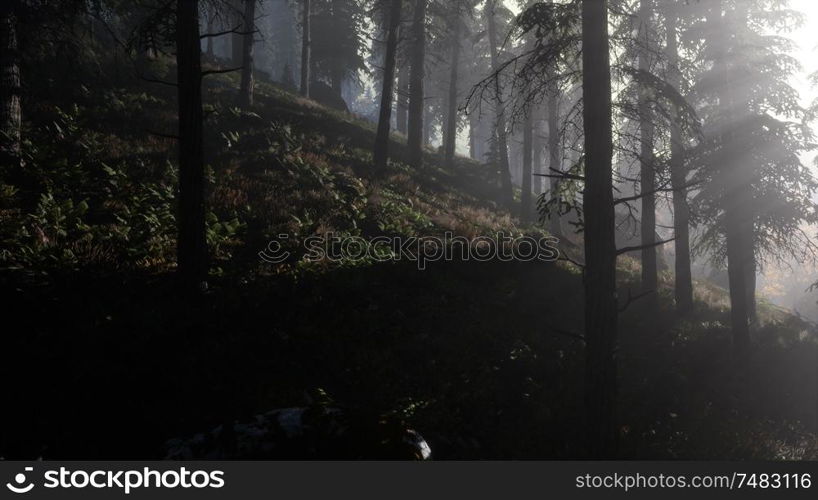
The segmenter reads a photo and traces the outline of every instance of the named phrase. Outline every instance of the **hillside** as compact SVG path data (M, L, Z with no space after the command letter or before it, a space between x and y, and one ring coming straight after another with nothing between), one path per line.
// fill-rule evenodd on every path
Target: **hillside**
M435 458L573 458L582 456L582 286L580 269L567 262L438 261L421 271L413 261L374 258L304 261L304 240L325 233L361 238L444 236L546 235L537 227L522 227L494 202L493 173L476 162L460 158L453 170L442 169L433 150L422 172L395 161L385 173L371 169L372 126L268 84L260 82L255 110L246 114L232 107L234 82L223 74L208 86L206 153L209 183L208 240L214 259L208 288L198 304L183 303L173 285L174 204L175 174L173 146L173 93L152 87L98 88L41 102L27 114L27 171L14 188L2 189L2 287L9 335L0 374L8 383L6 396L20 411L4 415L0 456L94 458L161 456L163 442L274 408L311 404L315 394L360 413L394 416L408 422L428 440ZM637 300L622 314L619 415L623 458L741 458L818 459L817 378L818 335L809 324L764 304L753 355L743 362L732 361L724 291L704 282L698 284L696 311L685 320L673 317L669 290L663 290L662 311L645 310ZM623 292L638 275L637 263L623 257L619 269ZM277 240L291 257L275 265L259 256ZM402 138L394 137L393 149L402 153Z

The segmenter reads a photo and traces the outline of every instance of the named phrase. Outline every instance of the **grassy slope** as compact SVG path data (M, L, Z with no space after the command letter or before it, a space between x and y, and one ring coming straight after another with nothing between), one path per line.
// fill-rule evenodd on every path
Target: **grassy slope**
M553 458L581 456L582 345L565 332L581 332L582 295L580 274L570 266L542 263L463 262L435 263L423 272L406 262L303 263L294 258L278 267L261 263L257 255L276 234L290 233L289 248L295 252L304 236L328 231L360 236L456 234L474 237L496 231L529 232L494 205L487 170L465 159L450 173L431 165L421 173L394 162L384 173L371 171L368 149L373 139L372 127L262 83L254 115L229 111L231 81L225 77L210 90L214 112L209 119L207 153L212 160L212 240L216 273L203 303L192 306L180 302L171 284L169 249L142 256L125 272L109 273L90 250L72 270L49 268L45 279L4 272L10 325L19 322L2 363L10 399L22 412L4 416L2 451L6 456L87 457L155 456L164 440L273 408L305 404L305 394L321 388L343 406L405 417L428 439L437 458ZM764 307L765 324L750 360L731 361L723 291L701 283L696 314L677 322L669 310L643 311L637 302L622 317L620 416L624 458L816 458L816 338L808 326L787 315ZM102 142L122 145L110 150L120 158L137 143L158 164L171 143L144 135L136 138L108 129ZM633 262L621 261L623 288L637 275ZM170 128L169 116L157 123Z

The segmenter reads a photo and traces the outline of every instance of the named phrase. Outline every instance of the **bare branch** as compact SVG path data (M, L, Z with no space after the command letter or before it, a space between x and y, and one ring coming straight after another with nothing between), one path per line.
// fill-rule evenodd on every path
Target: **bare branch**
M546 174L542 174L536 173L531 175L540 177L553 178L561 178L574 180L581 181L585 181L585 177L561 171L553 168L548 169L556 173L556 175Z
M550 326L545 327L551 332L558 335L564 336L578 340L584 343L587 341L584 336L580 334L557 328Z
M628 290L628 296L626 301L624 305L620 307L618 312L622 313L631 305L638 300L651 294L655 293L655 290L648 290L640 293L635 296L632 295L630 287Z
M203 71L201 72L201 76L202 78L206 76L216 74L220 74L232 72L239 71L243 69L243 67L237 67L235 68L231 68L216 70L209 70Z
M693 187L695 187L703 183L703 181L695 181L674 189L669 189L662 187L640 194L628 197L616 199L614 202L615 205L632 202L641 199L645 197L654 195L658 193L683 191ZM667 181L662 185L667 185L671 181Z
M660 246L670 242L675 241L675 237L664 240L645 245L626 247L617 250L617 255L622 255L634 251Z
M259 30L243 31L239 31L240 25L235 28L228 30L223 31L214 33L206 33L200 35L200 39L204 39L223 36L228 34L249 35L254 34L259 32Z
M560 252L560 260L564 260L578 267L583 270L587 267L583 264L573 259L569 256L563 252Z
M153 78L143 77L145 76L138 75L138 78L144 81L151 83L155 83L165 85L167 86L178 87L178 83L166 81Z

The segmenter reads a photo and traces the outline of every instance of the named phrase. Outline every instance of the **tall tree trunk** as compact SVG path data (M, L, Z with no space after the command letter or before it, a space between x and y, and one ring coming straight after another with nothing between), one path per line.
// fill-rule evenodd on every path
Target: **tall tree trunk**
M642 265L641 280L642 292L650 292L646 300L650 309L654 309L657 303L658 295L656 232L656 219L654 142L655 127L652 120L649 90L640 84L638 99L638 106L640 133L640 166L641 218L641 261ZM639 70L644 73L651 73L650 57L650 40L652 9L652 0L641 0L639 14Z
M746 253L743 247L746 243L743 231L744 217L740 190L744 188L736 182L740 177L735 170L739 167L736 159L741 153L737 150L734 129L738 123L735 117L737 108L731 84L730 68L727 59L727 49L729 41L724 21L722 17L721 0L712 3L709 22L714 23L715 43L718 50L715 64L721 76L722 91L719 98L724 117L724 125L721 139L723 151L723 160L719 177L725 187L724 208L725 240L731 308L731 323L734 350L739 353L744 352L750 345L748 296L747 287L747 264L744 258Z
M302 0L302 35L301 58L300 87L300 92L302 96L309 97L310 93L310 88L311 52L311 4L310 0Z
M745 270L745 283L748 331L752 331L757 323L756 278L757 265L755 250L755 222L757 215L757 208L753 202L752 191L752 169L744 168L753 160L748 158L745 149L737 145L741 150L741 156L736 156L736 167L739 174L735 179L736 187L732 190L737 193L738 201L737 213L741 216L741 243L740 248L742 252L741 260ZM748 21L748 6L746 1L736 4L735 14L738 24L746 25ZM749 107L749 97L743 97L737 109L746 114ZM742 118L739 123L746 123ZM751 341L748 334L748 343Z
M501 191L500 196L501 200L505 205L510 207L513 202L513 194L509 160L506 119L499 78L495 78L496 114L496 131L498 150L498 163ZM488 0L485 7L488 26L492 71L496 72L499 68L498 39L495 11L498 0Z
M406 135L408 130L408 109L409 83L407 68L403 67L398 70L398 89L396 101L396 130L401 134Z
M21 103L20 99L21 85L17 31L17 14L15 10L16 1L4 1L0 7L0 99L2 99L0 106L0 165L21 167Z
M239 104L242 109L249 109L253 104L254 80L254 38L255 14L256 0L244 0L245 4L243 30L244 34L243 47L242 66L239 99Z
M589 451L593 458L612 458L616 452L615 414L617 386L616 349L618 316L615 274L616 258L612 173L612 129L611 84L608 27L608 0L582 0L583 120L585 147L585 186L583 197L585 248L585 338L586 342L585 397Z
M452 37L453 37L450 64L451 64L448 96L447 105L446 128L444 138L444 145L445 165L449 168L453 167L455 155L457 138L458 112L457 108L458 82L458 75L461 45L461 29L462 21L460 17L459 9L456 8L456 12L453 21L454 25Z
M671 148L670 169L674 219L675 279L674 292L677 312L684 314L692 310L693 300L693 293L690 248L689 223L690 217L687 196L687 172L685 164L678 110L673 110L670 134ZM678 26L678 19L675 5L670 5L666 19L667 41L666 53L669 64L669 83L676 91L681 91L681 74L678 67L679 62L677 30Z
M556 84L550 84L548 91L547 104L548 138L549 142L548 149L549 155L548 174L553 175L561 171L561 159L559 125L559 103L558 88ZM556 200L556 209L551 211L549 215L549 227L552 235L561 235L561 219L559 211L559 207L561 198L560 189L560 179L556 177L550 177L550 183L551 197Z
M374 165L380 170L385 169L387 164L391 122L392 105L394 90L398 30L401 18L402 0L391 0L389 16L385 58L378 126L374 150Z
M534 125L533 116L534 110L529 108L524 121L522 163L521 182L521 206L520 219L523 224L527 224L531 222L532 206L532 181L533 174L532 169L533 159Z
M179 130L179 202L177 250L178 272L182 286L189 291L194 291L207 278L207 252L205 234L204 186L202 128L201 58L198 12L198 0L177 0L176 36Z
M425 103L424 98L424 74L426 34L425 28L427 0L416 0L414 10L412 29L412 38L410 72L410 90L408 114L408 162L410 166L417 168L422 167L423 153Z

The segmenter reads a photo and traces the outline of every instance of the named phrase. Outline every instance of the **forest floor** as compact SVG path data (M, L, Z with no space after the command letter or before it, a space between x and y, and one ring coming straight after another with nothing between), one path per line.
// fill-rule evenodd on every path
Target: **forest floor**
M392 162L386 172L373 172L369 150L375 137L371 125L260 82L257 105L251 114L232 109L234 82L226 75L209 85L206 151L210 179L208 237L215 260L208 290L193 304L180 299L173 282L173 142L154 133L173 129L172 96L117 86L42 102L26 114L32 142L26 191L3 190L1 233L4 247L1 276L6 346L0 366L6 400L13 405L2 417L0 455L6 457L85 458L149 458L161 456L163 442L272 409L308 404L310 394L325 394L341 407L404 418L428 440L436 459L582 458L582 341L571 334L582 332L582 284L579 269L565 262L432 262L421 272L413 262L379 262L373 259L305 262L299 249L307 236L332 232L346 236L431 236L450 232L462 236L546 234L535 227L522 227L496 203L491 171L462 158L452 170L441 169L436 153L429 150L423 172ZM818 459L818 336L813 326L762 301L752 353L740 360L732 358L726 292L708 283L697 282L695 311L683 319L674 315L668 285L664 284L658 311L636 302L621 317L619 416L622 459ZM258 254L283 233L291 236L281 243L294 255L281 264L264 263ZM639 266L626 256L619 261L621 289L635 284ZM405 145L397 136L392 148L400 159Z

